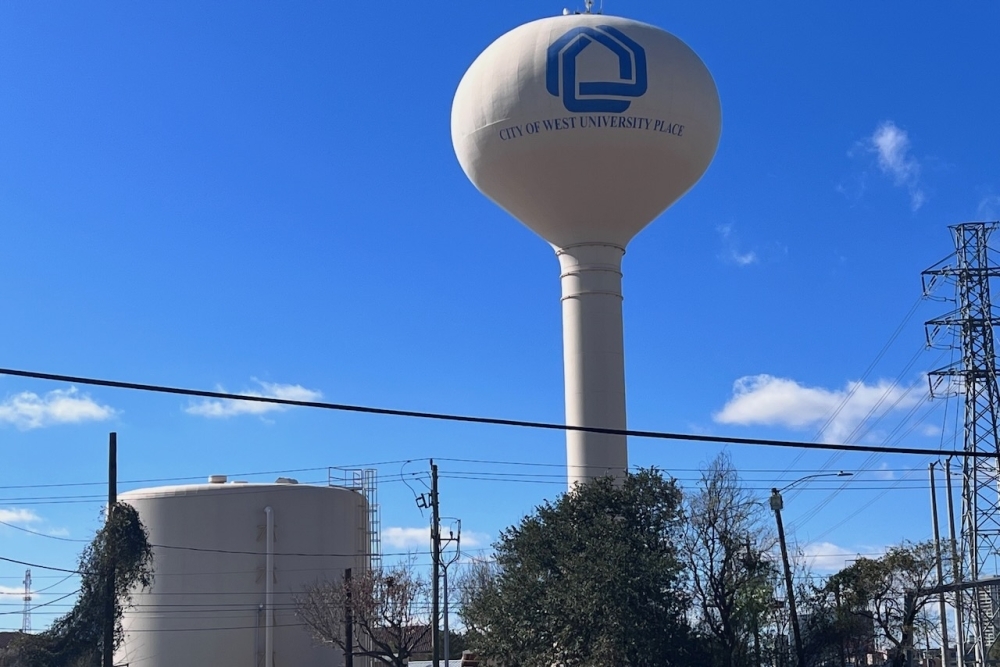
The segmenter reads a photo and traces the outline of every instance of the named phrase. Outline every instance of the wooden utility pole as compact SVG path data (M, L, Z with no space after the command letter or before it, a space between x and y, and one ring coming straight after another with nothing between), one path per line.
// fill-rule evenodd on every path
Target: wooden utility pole
M105 548L105 556L108 560L106 576L105 617L103 645L103 667L114 667L113 662L116 607L115 592L115 564L110 549ZM117 501L117 432L111 432L109 438L109 468L108 491L108 506L106 518L106 524L111 522Z
M438 469L431 459L431 499L432 521L431 528L432 566L432 606L431 615L432 667L440 667L439 606L439 585L441 562L440 519L438 489Z
M778 489L773 487L770 499L770 506L775 515L785 578L786 594L789 605L789 615L792 628L797 660L796 667L805 667L805 656L799 626L794 595L794 589L788 557L781 512L783 508L783 501Z

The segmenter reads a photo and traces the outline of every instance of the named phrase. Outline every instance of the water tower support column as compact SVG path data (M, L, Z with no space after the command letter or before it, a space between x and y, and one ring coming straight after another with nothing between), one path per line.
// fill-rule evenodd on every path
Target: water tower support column
M561 268L566 425L626 429L626 416L621 279L621 265L624 249L614 244L584 243L556 249ZM570 431L567 435L568 484L571 489L575 483L607 475L622 477L628 467L626 436Z

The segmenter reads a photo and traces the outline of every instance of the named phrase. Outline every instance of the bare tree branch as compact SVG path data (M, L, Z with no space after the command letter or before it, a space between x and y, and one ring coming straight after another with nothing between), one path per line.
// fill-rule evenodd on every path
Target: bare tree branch
M430 627L424 620L427 605L429 584L423 577L416 573L412 563L404 563L377 570L365 570L355 573L350 581L321 581L309 588L297 600L297 613L316 640L343 651L348 651L346 635L347 615L350 611L355 640L354 655L368 657L390 667L404 667L414 653L420 652L420 647L426 643L430 633Z

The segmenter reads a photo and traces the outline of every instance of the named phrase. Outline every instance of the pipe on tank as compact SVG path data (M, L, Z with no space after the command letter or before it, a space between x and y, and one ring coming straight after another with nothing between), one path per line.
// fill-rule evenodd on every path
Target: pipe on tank
M254 651L253 660L253 667L259 667L260 645L260 636L261 616L264 610L264 605L262 604L258 606L255 618Z
M265 590L265 667L273 667L273 637L274 621L273 590L274 568L274 515L271 507L267 506L264 511L266 515L266 557Z
M556 249L561 268L566 423L570 425L625 430L626 424L621 263L625 250L620 246L601 243L580 243ZM628 468L626 436L578 431L567 431L567 458L569 487L607 474L621 479Z

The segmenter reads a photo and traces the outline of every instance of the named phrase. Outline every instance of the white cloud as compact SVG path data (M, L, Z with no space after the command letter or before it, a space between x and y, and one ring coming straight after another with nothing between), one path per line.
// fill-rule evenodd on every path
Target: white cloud
M807 566L812 570L818 573L825 574L833 573L851 565L851 561L857 560L861 557L876 558L880 554L874 553L872 548L864 547L853 551L829 542L817 542L805 545L802 549L802 555Z
M18 602L24 596L24 589L23 585L19 586L14 586L0 585L0 596L9 596L18 598ZM33 603L37 603L52 594L46 593L41 594L32 589L31 594ZM73 601L71 600L66 603L69 604ZM4 603L8 605L13 603Z
M977 217L981 220L987 220L992 221L1000 218L1000 195L986 195L980 202L977 208Z
M894 480L896 477L895 472L888 467L888 463L883 462L878 469L873 471L873 475L876 479L883 480Z
M725 424L782 426L795 429L802 429L821 426L830 420L820 437L826 442L843 442L871 413L874 418L892 409L900 410L912 407L920 399L908 389L883 380L873 385L850 381L844 389L838 390L804 386L791 379L762 374L739 378L734 384L732 398L713 417L716 422Z
M21 430L28 430L61 424L108 420L114 416L115 412L111 407L97 403L86 394L81 394L75 387L64 390L53 390L41 396L32 392L22 392L9 397L0 403L0 423L6 423L14 426Z
M480 533L468 531L463 531L461 537L461 545L463 549L466 548L472 549L477 548L486 547L490 545L492 540L490 535L484 533Z
M906 188L910 195L912 211L916 211L926 202L927 196L920 184L921 166L919 162L911 153L911 143L906 131L897 126L891 121L885 121L878 126L868 141L868 148L876 153L879 167L883 174L890 176L896 186Z
M422 547L429 548L430 542L430 526L421 528L409 527L391 527L385 528L382 532L382 541L387 545L397 549L409 549L417 547Z
M866 193L868 185L868 172L861 172L861 173L849 175L840 183L835 187L836 191L841 194L850 201L852 205L860 201ZM848 153L848 157L855 157L855 153L853 150Z
M27 524L40 522L41 518L33 510L16 508L0 508L0 521L12 524Z
M226 418L245 414L260 415L267 413L286 410L289 406L261 402L232 400L206 399L190 405L184 410L189 414L212 418ZM238 393L242 396L265 397L299 401L317 401L322 398L322 392L308 389L299 385L272 383L263 381L253 378L254 382L260 386L260 390L250 390ZM225 391L220 388L220 392Z
M940 435L942 431L942 427L935 425L924 425L920 430L921 434L926 437L936 437Z
M418 548L429 548L430 542L430 526L425 527L387 527L382 532L382 542L392 548L404 550ZM491 540L490 535L476 532L463 530L460 537L462 549L488 546ZM442 528L443 537L447 537L447 527Z
M757 262L759 258L758 254L753 250L742 250L732 224L725 224L717 227L716 230L719 234L722 240L723 246L723 251L720 255L720 259L726 262L734 264L741 267L748 266Z

